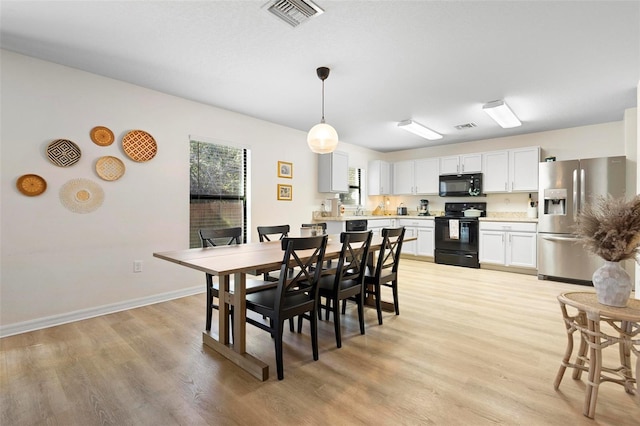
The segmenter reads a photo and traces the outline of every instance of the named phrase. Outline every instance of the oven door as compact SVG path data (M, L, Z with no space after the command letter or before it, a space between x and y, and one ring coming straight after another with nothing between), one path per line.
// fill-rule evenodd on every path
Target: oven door
M479 221L475 218L457 218L435 217L435 249L463 252L472 252L477 253L479 245Z

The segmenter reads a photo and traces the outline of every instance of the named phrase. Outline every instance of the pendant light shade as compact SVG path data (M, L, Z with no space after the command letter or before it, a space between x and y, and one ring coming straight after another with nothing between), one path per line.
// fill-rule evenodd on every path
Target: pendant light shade
M336 149L338 142L338 135L335 129L331 126L323 122L321 122L311 128L308 134L307 139L308 146L313 152L323 154L332 152Z
M322 81L322 115L321 122L311 128L307 136L307 143L312 152L323 154L333 152L336 148L338 144L338 135L335 129L330 125L325 123L324 114L324 81L329 75L330 69L326 67L319 67L317 70L317 75Z

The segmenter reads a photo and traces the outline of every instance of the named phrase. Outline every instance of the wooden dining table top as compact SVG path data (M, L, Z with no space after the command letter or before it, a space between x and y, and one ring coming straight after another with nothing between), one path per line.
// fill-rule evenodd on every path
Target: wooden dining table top
M189 249L152 253L155 257L195 269L215 276L228 275L238 273L249 273L253 275L278 269L282 262L283 252L281 246L281 241L272 241L234 245ZM339 234L330 234L328 238L327 246L325 252L325 260L338 258L342 247ZM374 235L371 244L371 251L376 251L380 249L383 240L381 236ZM308 250L310 256L314 250ZM411 241L411 237L404 240Z

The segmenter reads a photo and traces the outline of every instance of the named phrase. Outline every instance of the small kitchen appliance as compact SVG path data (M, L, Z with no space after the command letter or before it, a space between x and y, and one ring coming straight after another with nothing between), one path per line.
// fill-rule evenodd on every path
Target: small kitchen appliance
M429 201L425 199L421 199L418 208L418 215L421 216L429 216L429 211L428 209Z
M404 203L401 203L397 208L397 215L407 215L408 213L407 207L402 204Z

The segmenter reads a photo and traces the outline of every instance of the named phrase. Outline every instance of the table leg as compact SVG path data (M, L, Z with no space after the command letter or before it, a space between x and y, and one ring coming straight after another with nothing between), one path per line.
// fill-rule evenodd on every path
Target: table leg
M602 362L601 356L599 319L595 320L588 318L587 323L589 332L588 339L590 349L588 381L586 387L583 414L588 417L593 419L595 415L596 404L601 376Z
M234 294L229 293L229 275L220 276L219 281L220 285L219 322L219 337L217 338L208 330L203 331L203 344L216 351L263 382L268 379L269 373L268 365L246 352L246 274L237 272L234 276ZM232 346L229 342L229 309L230 303L234 305L233 313L234 317L234 341Z
M234 314L234 342L233 347L235 352L242 354L246 352L246 274L242 273L236 273L234 276L234 292L233 296Z
M227 300L227 296L229 293L229 275L223 275L219 277L219 327L218 331L219 335L219 341L224 344L230 344L229 333L229 305Z

